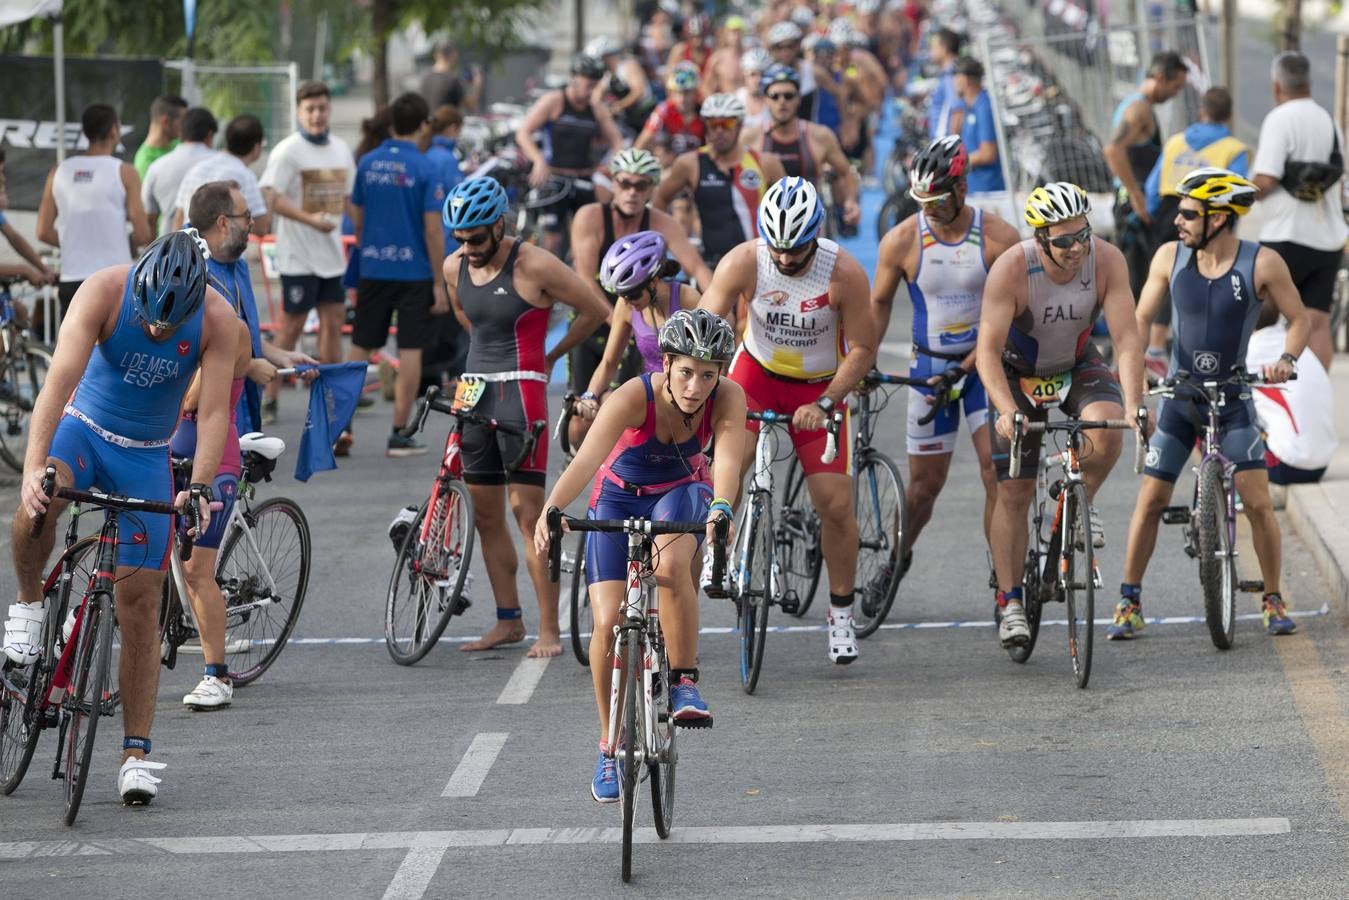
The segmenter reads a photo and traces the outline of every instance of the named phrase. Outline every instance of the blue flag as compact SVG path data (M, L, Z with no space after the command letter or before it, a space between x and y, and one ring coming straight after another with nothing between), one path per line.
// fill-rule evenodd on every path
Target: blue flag
M331 448L340 431L354 416L366 376L367 363L360 361L316 366L296 366L298 373L317 367L319 375L311 387L309 408L301 440L295 473L296 480L307 481L313 473L338 468Z

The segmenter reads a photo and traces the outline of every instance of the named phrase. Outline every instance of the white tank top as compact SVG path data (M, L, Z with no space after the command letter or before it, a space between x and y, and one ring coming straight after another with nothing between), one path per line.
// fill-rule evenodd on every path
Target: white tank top
M837 312L830 302L829 287L839 248L832 240L821 238L811 266L803 275L787 276L777 270L762 239L756 241L757 277L755 291L750 303L744 342L745 349L769 372L792 379L809 380L833 376L844 352Z
M66 160L57 168L53 183L53 194L57 212L56 225L61 247L61 282L82 281L102 268L132 262L127 234L126 191L119 172L123 161L114 156L76 156Z
M982 211L975 207L970 227L962 238L951 244L941 241L932 230L925 215L919 212L920 258L916 277L908 286L914 312L912 336L920 349L939 355L966 355L975 345L987 270L984 260Z

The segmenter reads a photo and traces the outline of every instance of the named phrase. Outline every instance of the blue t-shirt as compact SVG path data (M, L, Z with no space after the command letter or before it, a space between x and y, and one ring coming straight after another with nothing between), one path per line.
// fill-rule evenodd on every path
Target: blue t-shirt
M440 176L442 187L446 196L465 178L460 166L460 162L455 152L456 142L452 139L437 135L432 138L432 142L426 154L435 166ZM459 243L453 239L451 230L446 229L444 233L444 249L447 256L459 248Z
M359 248L361 278L397 281L431 281L432 274L424 237L424 213L440 213L445 194L435 165L409 141L389 139L359 160L351 203L363 209L364 216Z
M984 142L993 142L996 148L997 137L990 97L986 90L982 90L973 104L966 106L961 131L961 136L968 153L973 154ZM995 159L993 163L972 167L968 175L967 188L970 193L1005 191L1005 184L999 160Z
M1184 142L1194 150L1200 150L1221 139L1232 136L1230 128L1226 124L1211 122L1193 123L1184 130ZM1154 165L1144 185L1148 214L1155 214L1160 207L1161 197L1160 177L1165 159L1165 153ZM1227 168L1234 173L1243 177L1248 177L1249 161L1249 151L1243 151L1232 160Z
M260 325L247 262L243 258L230 263L207 259L209 285L222 294L249 328L253 358L263 358ZM239 435L261 430L261 387L246 378L235 417Z
M961 107L961 101L954 88L954 63L950 63L937 77L937 84L929 96L928 105L928 119L930 138L935 140L948 134L951 114Z

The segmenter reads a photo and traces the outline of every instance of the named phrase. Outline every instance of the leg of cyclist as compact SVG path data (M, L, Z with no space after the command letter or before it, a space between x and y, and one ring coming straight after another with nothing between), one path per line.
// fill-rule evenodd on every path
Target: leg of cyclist
M660 538L655 541L657 556L656 576L659 589L660 618L667 649L671 678L672 716L685 725L699 723L711 725L711 716L698 688L698 648L699 622L696 581L689 575L703 535L685 535ZM710 485L696 482L670 490L655 503L651 516L655 521L692 521L705 519L712 492Z
M1281 534L1269 495L1267 471L1261 469L1238 470L1234 476L1236 488L1251 526L1253 542L1263 581L1262 614L1267 633L1274 635L1290 634L1296 630L1296 625L1288 615L1280 590L1281 556Z
M1025 615L1022 594L1022 574L1028 539L1027 513L1034 497L1041 442L1041 434L1022 435L1019 478L1010 478L1010 422L1004 426L1000 416L990 436L993 461L997 479L997 496L990 528L990 544L997 584L996 602L1000 641L1004 647L1021 645L1029 641L1029 626Z
M952 456L951 452L914 452L911 447L908 457L910 479L906 501L908 520L907 544L910 552L921 532L930 519L937 498L945 484L949 471Z
M11 529L11 553L17 585L17 595L14 603L9 606L4 629L3 655L16 664L27 665L35 660L40 652L45 611L42 589L47 564L56 539L56 532L61 514L68 502L54 499L49 505L44 527L36 537L31 534L32 520L21 504L14 512ZM73 481L69 467L59 459L48 457L48 464L56 466L58 485L71 485Z
M539 637L527 654L531 657L548 657L560 655L562 651L558 618L558 600L560 585L549 578L547 557L538 553L529 537L543 510L544 485L522 483L513 479L508 487L510 506L520 532L524 536L525 560L539 603Z
M182 701L185 706L198 710L216 709L231 705L234 686L228 677L225 640L226 628L225 599L215 578L215 570L220 546L230 521L231 510L237 494L238 476L230 472L221 472L213 482L212 493L222 504L222 509L214 513L207 531L195 542L192 557L183 563L188 598L197 626L204 660L203 679Z
M858 548L858 528L853 505L852 479L850 475L833 472L815 472L806 476L807 487L820 518L821 548L829 579L830 607L828 614L830 629L830 659L839 664L848 664L858 657L852 615ZM812 450L801 451L803 462L807 460ZM839 448L840 459L847 456L843 446Z
M164 576L163 570L118 565L117 573L116 612L121 647L119 674L124 732L127 738L149 738L155 711L155 701L161 664L158 615ZM121 759L124 764L130 758L144 759L146 752L145 748L124 746Z
M992 459L992 451L990 439L990 428L985 424L972 429L971 442L974 447L979 467L980 478L985 491L985 502L982 520L986 543L991 540L992 521L997 499L997 478ZM984 422L988 421L985 413Z
M507 526L505 476L495 483L479 483L465 474L473 501L478 540L496 604L496 623L480 640L461 646L462 651L486 650L500 645L516 643L524 639L525 632L516 584L518 561L513 541Z

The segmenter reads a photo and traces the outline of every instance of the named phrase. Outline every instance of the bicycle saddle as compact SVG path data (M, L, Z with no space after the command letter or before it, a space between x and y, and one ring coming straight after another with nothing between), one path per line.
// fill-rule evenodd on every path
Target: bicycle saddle
M279 437L265 435L260 432L251 432L240 436L240 448L243 453L254 452L267 459L274 460L280 456L285 450L285 442Z

